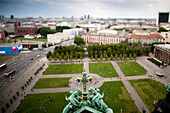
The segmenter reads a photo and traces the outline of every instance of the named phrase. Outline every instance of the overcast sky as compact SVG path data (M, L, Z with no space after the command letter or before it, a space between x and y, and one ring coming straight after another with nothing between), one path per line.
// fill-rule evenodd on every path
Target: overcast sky
M80 17L84 15L84 14L88 14L93 17L104 18L109 18L107 17L114 18L157 18L157 15L158 11L170 11L170 1L168 0L0 0L0 15L4 15L6 17L10 17L10 15L14 15L14 17L40 17L38 16L45 17L69 17L73 16L76 17Z

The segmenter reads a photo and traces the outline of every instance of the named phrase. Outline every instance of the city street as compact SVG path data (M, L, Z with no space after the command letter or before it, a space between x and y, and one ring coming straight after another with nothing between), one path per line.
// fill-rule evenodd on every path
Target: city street
M10 71L10 70L15 68L16 70L16 71L12 76L13 80L15 80L19 78L21 74L31 67L35 62L36 61L46 56L46 53L50 51L53 52L56 45L54 46L53 46L43 49L45 50L39 51L32 51L31 53L25 54L20 54L12 59L11 59L7 61L4 62L7 63L7 68L0 72L0 85L1 83L0 92L1 92L0 94L12 83L12 79L11 81L10 78L11 77L5 78L4 73ZM59 45L72 45L74 44L74 40L70 40L65 42L64 42ZM37 57L38 54L41 57Z

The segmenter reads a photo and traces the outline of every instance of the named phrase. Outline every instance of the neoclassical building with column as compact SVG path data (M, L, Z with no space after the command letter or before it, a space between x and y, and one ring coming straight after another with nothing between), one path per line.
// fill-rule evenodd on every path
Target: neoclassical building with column
M161 61L165 63L166 64L170 64L170 44L155 44L154 47L154 54L155 58L156 58Z
M123 42L121 41L125 41L125 40L128 36L128 34L124 32L118 32L111 30L104 30L100 31L96 33L88 33L84 35L82 35L82 37L87 44L115 44Z

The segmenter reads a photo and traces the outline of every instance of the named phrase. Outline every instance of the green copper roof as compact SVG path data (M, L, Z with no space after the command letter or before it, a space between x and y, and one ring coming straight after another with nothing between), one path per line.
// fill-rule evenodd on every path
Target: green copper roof
M71 27L70 23L69 25L68 22L63 22L56 25L57 26L66 26Z
M134 33L137 35L150 35L147 33Z
M81 108L75 111L75 113L80 113L86 110L87 111L95 113L103 113L101 112L96 110L90 107L86 106L82 106Z

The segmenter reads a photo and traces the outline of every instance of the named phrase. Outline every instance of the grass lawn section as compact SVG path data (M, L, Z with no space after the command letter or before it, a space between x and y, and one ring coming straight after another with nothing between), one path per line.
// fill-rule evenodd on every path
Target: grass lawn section
M120 113L121 108L122 110L122 112L125 113L131 113L133 108L133 113L137 113L139 112L135 104L135 103L130 102L132 101L132 99L126 89L121 81L116 81L112 82L104 82L104 84L98 89L100 89L100 93L103 93L101 92L105 91L104 94L104 101L108 106L109 108L113 109L113 112L116 113ZM108 90L106 89L109 88Z
M35 38L31 39L22 37L16 37L18 38L14 38L12 39L22 40L20 39L25 40L40 41L44 41L43 42L48 40L45 38Z
M147 79L141 79L139 80L131 80L130 82L138 93L148 108L151 112L153 111L155 107L154 106L152 103L153 101L157 102L160 99L165 98L166 94L166 92L167 92L165 87L159 82L153 80Z
M126 76L132 76L141 75L145 75L146 74L146 70L136 62L134 61L130 61L126 62L117 62L117 63L125 75Z
M18 107L17 109L17 113L44 113L46 111L48 113L60 113L62 112L64 108L68 103L65 99L65 93L68 97L70 94L66 92L63 93L56 93L40 94L31 94L27 95ZM45 111L40 109L40 107L44 107L45 109ZM50 94L53 97L49 98ZM51 100L53 101L50 101Z
M68 77L64 78L40 78L36 84L35 84L33 88L52 88L65 87L69 87L69 84L68 83L71 78L72 77Z
M90 73L94 73L99 75L105 78L110 77L118 77L118 75L113 66L111 63L90 63L89 66L90 70L89 68Z
M45 75L54 74L71 74L82 73L83 71L83 64L60 64L58 65L50 65L43 74Z

